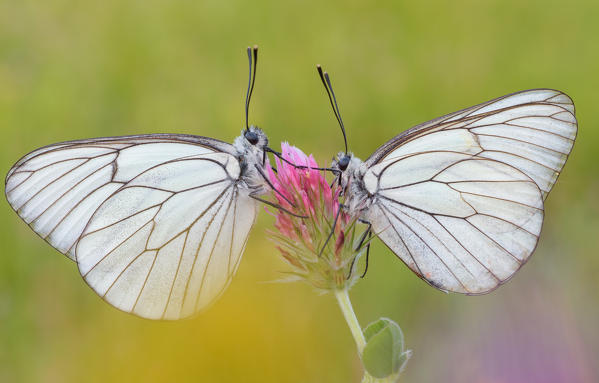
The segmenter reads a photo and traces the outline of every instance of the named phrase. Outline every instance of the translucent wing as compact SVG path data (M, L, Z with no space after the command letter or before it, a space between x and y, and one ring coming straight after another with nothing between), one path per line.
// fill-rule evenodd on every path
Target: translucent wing
M210 303L225 289L236 269L256 212L256 206L245 190L237 187L240 170L238 160L228 152L233 151L228 144L202 137L171 135L148 135L67 142L39 149L26 156L11 169L6 180L6 193L9 203L33 230L57 249L76 261L83 278L100 296L119 309L152 319L175 319L190 315Z
M422 278L439 289L469 294L479 294L488 292L509 279L528 259L536 247L543 220L543 201L555 182L572 147L576 134L576 122L572 101L565 94L552 90L532 90L509 95L429 122L411 129L395 138L375 152L366 162L369 168L364 177L364 185L371 196L372 204L364 214L385 244Z
M572 148L577 132L577 125L574 106L571 99L561 91L546 89L536 89L516 93L495 99L467 109L447 115L414 127L400 134L378 149L366 162L370 166L383 161L405 157L419 152L448 150L496 160L513 166L528 175L541 189L545 198L555 182Z

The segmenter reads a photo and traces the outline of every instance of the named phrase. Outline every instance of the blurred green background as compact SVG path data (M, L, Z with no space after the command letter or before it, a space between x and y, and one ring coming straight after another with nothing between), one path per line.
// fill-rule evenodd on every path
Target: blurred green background
M359 1L140 1L4 0L0 2L0 168L3 174L25 153L49 143L79 138L161 132L207 135L231 142L242 130L247 64L244 47L256 43L261 49L251 120L266 130L274 147L286 139L325 162L343 145L314 66L319 62L331 73L349 136L350 149L363 159L392 136L417 123L518 90L545 86L562 90L574 98L579 122L579 136L561 178L547 201L545 226L535 255L511 282L487 296L471 297L443 294L423 283L380 243L373 245L369 275L351 291L355 308L362 325L384 315L399 322L414 353L402 380L406 382L594 382L598 380L597 359L599 352L599 132L598 93L599 85L599 3L553 1L439 2ZM332 296L314 294L308 285L263 283L277 279L285 266L265 234L273 219L263 213L251 236L239 272L226 294L209 310L194 319L175 322L154 322L127 315L102 302L82 281L74 264L37 237L3 201L0 208L0 382L35 382L176 381L211 382L358 382L361 374L352 339Z

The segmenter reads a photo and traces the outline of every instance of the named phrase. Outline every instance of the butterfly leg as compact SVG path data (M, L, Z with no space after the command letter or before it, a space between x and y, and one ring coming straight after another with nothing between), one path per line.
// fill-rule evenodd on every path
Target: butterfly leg
M360 278L364 278L367 272L369 263L369 259L370 243L371 245L370 240L372 236L372 231L369 231L368 236L368 242L367 246L366 251L365 268L363 273Z
M262 167L264 167L266 159L266 152L267 151L263 150L262 161Z
M284 195L277 189L276 189L272 183L268 178L262 169L256 164L255 163L255 167L258 172L274 192L275 192L280 196L292 206L295 207L295 204Z
M328 236L324 243L324 244L319 252L318 256L320 257L321 256L333 235L336 227L337 222L339 218L341 211L345 206L339 203L339 207L334 219L333 225L331 231Z
M368 239L366 246L366 260L365 269L361 277L362 278L365 276L368 269L369 254L370 248L370 242L372 235L372 225L370 222L359 219L360 222L368 225L367 229L363 233L358 244L354 250L357 252L361 250L367 237ZM353 267L357 257L357 254L352 261L352 263L350 267L350 271L347 277L349 279L353 270Z
M253 192L248 195L252 198L267 205L282 211L295 217L302 218L308 218L308 216L299 215L292 212L286 209L279 205L262 198L260 198L257 194L257 192Z
M341 179L340 175L336 175L331 184L329 185L331 189L332 189L337 181Z

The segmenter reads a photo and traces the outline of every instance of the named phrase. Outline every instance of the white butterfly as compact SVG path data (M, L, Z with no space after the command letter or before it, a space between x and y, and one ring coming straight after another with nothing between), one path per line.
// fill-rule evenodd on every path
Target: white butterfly
M332 167L341 174L340 181L346 192L346 206L350 213L359 217L370 225L367 234L371 230L418 276L438 289L467 294L483 294L491 291L508 280L528 260L537 245L543 221L544 201L557 179L573 146L577 131L574 105L571 99L560 91L548 89L534 89L511 94L418 125L398 135L376 150L366 161L362 161L346 151L339 153ZM340 125L344 129L329 78L319 70Z
M103 299L121 310L152 319L176 319L192 315L215 300L226 288L237 268L257 211L257 196L268 191L262 172L267 138L260 129L247 125L247 112L255 77L257 50L255 46L253 57L249 47L250 79L246 101L246 130L232 145L212 138L188 135L158 134L91 139L59 143L35 150L18 161L8 172L5 189L7 200L20 217L44 240L76 262L85 281Z

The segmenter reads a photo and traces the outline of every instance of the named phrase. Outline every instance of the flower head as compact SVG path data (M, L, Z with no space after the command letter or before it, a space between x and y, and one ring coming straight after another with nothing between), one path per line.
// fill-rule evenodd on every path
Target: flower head
M356 238L356 217L351 217L341 206L339 201L341 190L338 186L330 186L323 173L316 169L318 165L312 156L307 156L298 148L282 143L282 156L285 161L275 158L276 171L269 168L267 174L274 188L273 194L281 208L275 214L275 227L277 231L271 233L283 258L292 268L291 274L310 283L318 289L329 290L350 287L357 279L354 269L361 251L354 249Z

